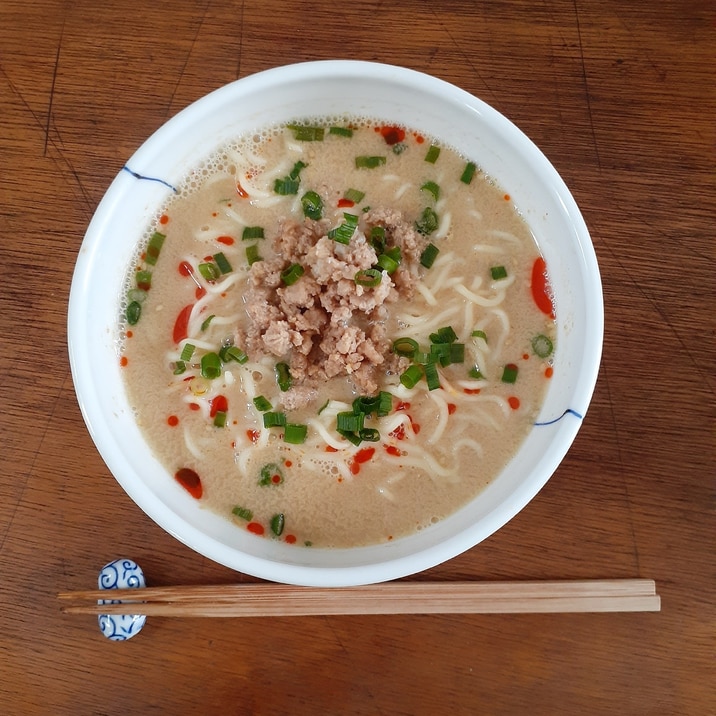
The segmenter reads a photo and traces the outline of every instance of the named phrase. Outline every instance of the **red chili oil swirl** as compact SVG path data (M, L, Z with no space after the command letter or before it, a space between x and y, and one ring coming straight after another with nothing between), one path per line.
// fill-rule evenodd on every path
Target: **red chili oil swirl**
M387 144L391 146L395 145L401 142L405 139L405 129L395 126L381 126L379 131Z
M546 263L542 257L538 257L534 262L532 270L531 281L531 289L533 298L540 311L555 320L554 307L552 297L552 293L547 274Z
M173 330L173 337L174 343L178 343L188 337L188 327L189 321L193 307L193 304L189 304L182 309L178 315Z
M175 478L195 499L201 499L203 493L203 489L200 477L195 471L190 468L180 468L175 474Z
M226 413L228 410L228 402L227 398L223 395L216 395L210 402L210 417L214 418L218 412Z

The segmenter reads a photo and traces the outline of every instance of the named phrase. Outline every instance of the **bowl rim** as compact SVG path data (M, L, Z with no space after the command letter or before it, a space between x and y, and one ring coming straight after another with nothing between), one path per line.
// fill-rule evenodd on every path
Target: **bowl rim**
M319 586L346 586L379 582L406 576L436 566L474 546L503 526L525 507L543 487L562 461L578 432L595 388L600 364L604 329L604 314L601 281L593 244L580 210L562 178L540 149L509 119L479 98L441 79L407 68L383 63L352 60L321 60L274 67L237 80L215 90L192 103L162 125L142 144L112 182L99 204L85 234L73 275L68 308L68 346L71 371L81 413L96 447L110 471L130 497L151 519L181 542L203 555L230 568L261 578L288 583ZM212 539L178 515L169 512L146 491L138 490L135 480L127 478L122 458L113 451L111 429L92 403L93 388L87 381L87 357L82 348L86 321L88 276L83 271L90 261L97 261L98 241L133 179L126 170L128 166L143 166L143 155L174 136L215 104L239 94L276 88L300 81L320 81L328 78L356 79L400 84L418 88L460 105L485 121L498 124L529 162L537 164L550 179L552 188L574 227L582 264L586 270L585 295L588 299L590 330L585 334L584 360L570 409L578 419L555 421L553 432L561 447L543 456L533 472L540 477L523 483L514 491L509 505L501 505L481 517L479 530L472 530L470 540L461 533L415 552L376 563L367 557L364 564L312 566L238 552Z

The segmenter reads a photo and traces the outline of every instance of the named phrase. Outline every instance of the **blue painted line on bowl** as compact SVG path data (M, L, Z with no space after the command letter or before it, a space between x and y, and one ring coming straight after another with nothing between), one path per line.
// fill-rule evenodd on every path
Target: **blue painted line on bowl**
M548 421L538 422L533 423L536 426L546 426L554 424L563 419L566 415L570 414L573 415L579 419L583 419L583 415L576 411L570 408L568 408L558 417Z
M178 193L176 188L172 185L166 181L160 178L143 175L136 172L131 169L126 165L122 166L122 170L127 172L137 179L142 180L152 181L160 183L166 186L171 189L174 193Z

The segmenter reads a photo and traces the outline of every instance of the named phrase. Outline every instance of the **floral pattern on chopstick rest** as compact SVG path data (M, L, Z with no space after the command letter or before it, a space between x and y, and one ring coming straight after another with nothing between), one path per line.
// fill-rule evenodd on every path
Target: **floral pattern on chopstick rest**
M105 590L133 588L144 588L146 584L143 571L137 563L130 559L123 558L115 560L106 564L101 570L98 577L98 588ZM137 634L145 624L146 616L141 614L131 615L115 615L103 614L98 617L99 627L105 637L115 641L123 641L131 638ZM105 599L107 600L98 600L98 604L109 604L120 603L120 600Z

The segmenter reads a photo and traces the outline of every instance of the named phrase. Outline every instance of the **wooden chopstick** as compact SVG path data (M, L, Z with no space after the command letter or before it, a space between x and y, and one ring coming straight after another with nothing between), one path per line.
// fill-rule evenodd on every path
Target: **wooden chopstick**
M392 582L348 588L320 588L273 584L251 584L208 586L182 586L113 590L91 590L59 593L58 598L64 601L91 601L91 604L62 605L62 611L69 614L143 614L149 616L199 617L234 617L372 614L501 613L551 613L660 611L660 601L653 579L498 582ZM101 604L96 601L110 599L121 603Z

